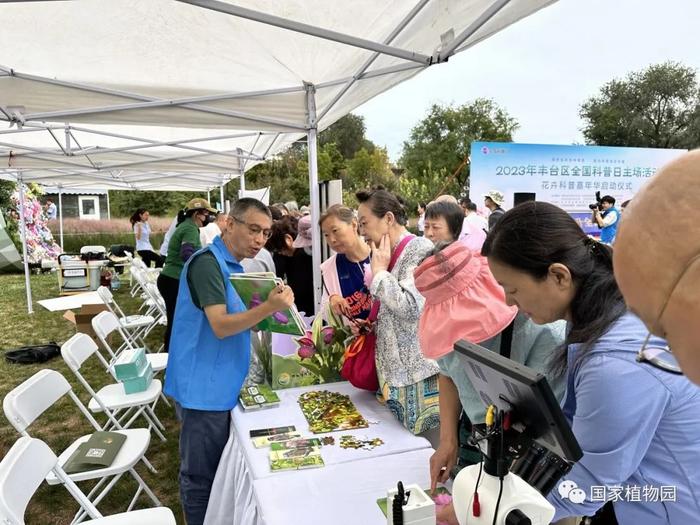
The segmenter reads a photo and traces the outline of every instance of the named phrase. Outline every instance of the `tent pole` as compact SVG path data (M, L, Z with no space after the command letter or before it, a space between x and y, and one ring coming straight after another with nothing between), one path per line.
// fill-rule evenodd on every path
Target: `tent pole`
M62 252L64 252L64 244L63 225L62 202L62 185L58 185L58 190L59 212L59 230L60 244Z
M320 272L321 258L321 239L318 224L320 216L320 207L317 158L317 129L315 97L315 87L311 84L306 84L307 92L308 132L307 138L308 148L309 181L311 214L312 234L312 252L313 282L315 313L319 313L321 298L321 289L322 285Z
M110 202L109 191L108 189L106 194L107 198L107 210L108 220L111 220L111 215Z
M227 211L225 210L224 197L224 184L221 184L220 189L220 201L221 211L223 212Z
M27 302L27 308L28 314L33 314L32 296L27 251L26 233L25 212L24 186L22 176L18 177L19 187L20 209L20 222L21 226L20 230L21 234L23 256L25 279L25 286Z
M245 174L243 171L240 176L240 188L241 192L244 192L246 190L245 179Z
M209 190L207 190L207 202L211 203L211 194Z

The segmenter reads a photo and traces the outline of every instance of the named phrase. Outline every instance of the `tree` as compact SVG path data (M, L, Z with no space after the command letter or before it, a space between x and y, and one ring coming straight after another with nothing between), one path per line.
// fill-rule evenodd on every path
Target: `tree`
M335 143L342 157L346 159L352 159L361 148L366 148L370 153L374 148L374 144L365 137L366 128L364 122L364 118L358 115L348 114L337 121L319 134L319 146L323 146L327 144Z
M153 216L174 216L178 210L182 209L189 200L196 197L202 197L204 192L178 192L148 191L110 190L110 204L111 214L116 217L129 217L139 208L146 208Z
M371 183L395 187L397 183L391 172L386 151L378 148L365 137L364 117L348 114L319 134L319 143L317 160L319 181L341 179L348 195L360 188L366 187ZM246 174L246 186L250 188L261 188L269 186L271 190L270 202L285 202L289 200L295 200L299 203L309 204L308 167L308 154L306 142L299 141L284 151L250 169ZM235 183L227 186L227 198L234 199L238 189Z
M371 153L364 148L360 149L353 158L348 162L347 169L347 174L343 181L343 185L351 191L380 185L389 190L394 190L398 185L398 180L392 171L389 161L387 152L385 148L376 147Z
M693 148L700 145L700 90L694 69L670 61L661 64L653 65L641 71L631 73L623 80L614 79L603 86L599 94L585 101L581 106L580 115L585 122L583 133L588 144L615 146L670 148Z
M417 200L432 200L444 185L455 170L464 163L455 180L448 184L444 192L457 194L468 177L468 164L464 162L470 153L471 141L512 141L512 134L520 126L507 112L492 100L480 98L470 103L459 106L432 105L427 116L412 129L408 140L404 142L400 164L406 171L403 177L417 180L416 184L404 182L404 186L418 192L411 197Z

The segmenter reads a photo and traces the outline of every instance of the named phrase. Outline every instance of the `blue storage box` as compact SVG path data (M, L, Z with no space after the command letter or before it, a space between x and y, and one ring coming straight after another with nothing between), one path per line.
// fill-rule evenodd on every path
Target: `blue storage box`
M131 394L146 391L149 387L153 379L153 371L149 362L147 363L145 368L139 376L129 379L121 380L126 394Z
M144 348L138 348L136 349L123 351L114 362L113 367L116 379L121 381L136 378L142 375L148 364L146 357Z

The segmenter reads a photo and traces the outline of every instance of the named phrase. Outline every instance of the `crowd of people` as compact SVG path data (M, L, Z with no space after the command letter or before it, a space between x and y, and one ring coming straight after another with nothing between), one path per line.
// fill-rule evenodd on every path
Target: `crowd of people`
M253 199L239 199L228 214L219 214L203 199L192 199L180 215L171 234L158 286L166 301L168 318L166 347L171 352L164 392L175 400L180 423L180 489L188 524L202 523L214 475L229 434L230 416L250 362L250 329L267 316L293 304L308 315L314 314L312 231L319 231L334 254L321 265L323 288L320 315L330 309L356 332L375 332L376 394L408 431L428 437L436 448L428 467L433 485L446 480L456 467L479 463L482 453L470 443L471 427L484 421L485 407L465 373L465 360L453 348L456 340L468 340L546 375L584 455L566 476L588 495L595 486L674 486L676 501L614 501L618 523L692 523L700 513L700 476L694 466L700 463L700 390L697 358L692 355L698 329L692 318L700 308L691 284L697 275L698 243L685 243L679 253L678 239L665 233L669 218L677 217L676 232L688 231L697 207L663 181L686 176L700 163L700 153L691 153L662 171L622 214L612 197L606 195L591 216L604 232L600 240L587 236L569 214L552 204L531 201L505 211L503 193L493 190L483 197L489 216L480 215L474 202L445 195L418 206L418 236L409 232L407 207L400 197L382 188L357 192L358 209L340 205L329 206L314 225L308 211L279 203L268 207ZM230 273L270 270L286 280L260 307L246 310L227 281ZM557 519L595 514L606 502L588 499L581 503L562 499L556 490L548 495ZM667 339L688 375L674 374L645 358L647 349L667 348ZM132 219L139 246L151 258L147 212L139 209ZM655 215L647 212L661 191L668 191L666 206L687 203L688 217L660 206ZM449 504L440 510L439 520L455 525L458 511ZM654 241L665 245L666 251L652 255L644 248Z

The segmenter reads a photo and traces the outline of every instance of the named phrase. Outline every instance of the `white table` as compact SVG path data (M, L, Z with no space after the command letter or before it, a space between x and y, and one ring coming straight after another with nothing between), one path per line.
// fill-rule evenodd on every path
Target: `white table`
M269 477L254 481L254 491L259 510L257 523L252 521L250 525L288 525L292 524L315 525L386 525L386 518L377 505L377 499L386 497L387 490L401 481L405 484L415 483L424 488L430 487L429 459L434 450L429 448L386 456L327 466L321 469L301 471L292 480L279 477Z
M422 450L429 454L432 450L427 439L413 435L398 422L388 408L379 404L372 393L357 389L348 383L336 383L277 391L281 401L278 408L249 412L245 412L238 406L232 412L232 425L230 437L222 456L212 489L205 525L250 525L259 522L259 510L253 492L254 481L273 478L284 484L294 485L297 479L324 475L323 472L335 471L329 467L365 461L370 465L374 459ZM332 435L336 441L335 445L322 447L322 455L326 466L319 469L271 473L269 465L267 448L255 449L249 437L249 430L287 425L294 425L303 437ZM296 401L301 393L312 390L329 390L349 395L358 410L371 423L368 428L314 435L308 430L308 424ZM384 444L371 450L343 449L339 447L340 435L353 435L362 439L381 438ZM424 466L427 476L428 466L427 459Z

